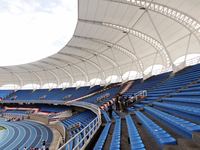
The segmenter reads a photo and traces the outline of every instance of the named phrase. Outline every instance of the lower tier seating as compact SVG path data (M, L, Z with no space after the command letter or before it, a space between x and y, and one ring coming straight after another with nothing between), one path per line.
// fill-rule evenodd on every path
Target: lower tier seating
M160 147L163 147L165 145L172 144L172 145L176 144L176 140L168 133L164 130L151 120L148 118L142 113L138 111L135 112L135 113L138 119L139 119L146 129L151 135L153 137Z
M195 132L200 132L200 125L198 125L194 123L192 123L183 119L179 118L169 114L158 110L150 107L144 107L145 111L156 118L162 121L163 122L173 130L179 134L188 138L192 138L192 133Z
M194 121L192 122L196 122L200 123L200 109L195 107L186 106L174 104L162 103L156 102L154 102L152 103L155 108L158 108L166 112L177 115L178 116L180 116L188 119Z
M107 111L102 110L101 112L103 115L107 123L110 122L111 122L111 120L107 113L105 112Z
M112 138L110 145L110 150L120 150L120 146L121 132L121 118L118 116L117 115L114 111L113 114L113 116L115 120L115 124L113 133Z
M128 115L125 117L128 130L129 137L130 139L131 150L145 150L145 147L138 132L136 127L130 115Z
M62 121L62 122L66 128L68 130L71 137L73 136L86 126L97 116L92 112L93 111L87 110L86 111L79 113L70 117L65 120ZM78 124L77 125L78 125L76 128L76 125L74 129L74 125Z
M104 128L95 146L93 150L103 150L103 147L105 142L108 135L109 130L111 125L111 123L107 123Z

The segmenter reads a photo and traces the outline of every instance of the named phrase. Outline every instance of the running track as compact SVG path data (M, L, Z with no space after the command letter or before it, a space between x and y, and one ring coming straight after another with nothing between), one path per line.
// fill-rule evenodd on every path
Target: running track
M42 146L42 141L45 140L46 142L48 147L52 141L53 136L52 132L49 128L42 124L31 121L23 120L25 121L11 122L7 122L2 119L0 119L0 126L2 126L6 128L6 130L0 131L0 150L14 150L19 149L19 150L23 149L26 145L27 148L34 147L38 147L38 148Z

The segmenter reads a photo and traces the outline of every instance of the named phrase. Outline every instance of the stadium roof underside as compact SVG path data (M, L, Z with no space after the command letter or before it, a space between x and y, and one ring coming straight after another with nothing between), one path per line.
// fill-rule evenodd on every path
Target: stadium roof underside
M189 56L195 56L195 62L198 62L200 51L200 1L196 0L78 0L78 22L73 36L63 49L56 54L36 62L17 66L0 67L0 85L13 84L18 85L21 87L28 84L36 84L41 87L47 83L52 83L56 86L62 85L62 83L70 83L66 86L74 85L78 86L77 81L85 81L84 85L89 83L90 80L96 78L95 81L103 80L98 83L112 82L112 78L107 77L115 75L115 81L121 81L121 79L128 79L129 76L122 78L128 71L131 75L131 71L135 73L133 78L137 78L149 76L156 72L160 73L171 69L175 71L177 67L176 60L182 58L180 62L185 66ZM158 68L153 66L161 66Z

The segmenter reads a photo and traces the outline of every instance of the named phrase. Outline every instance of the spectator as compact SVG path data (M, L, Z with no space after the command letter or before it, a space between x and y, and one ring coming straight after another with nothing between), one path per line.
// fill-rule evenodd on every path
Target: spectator
M44 139L42 142L42 150L45 150L46 148L46 141Z
M112 111L113 111L111 102L109 102L108 110L109 116L112 120Z
M116 111L119 110L119 96L118 94L115 100Z
M119 108L120 112L123 110L122 105L122 99L121 94L119 94L119 98L118 102L119 104Z

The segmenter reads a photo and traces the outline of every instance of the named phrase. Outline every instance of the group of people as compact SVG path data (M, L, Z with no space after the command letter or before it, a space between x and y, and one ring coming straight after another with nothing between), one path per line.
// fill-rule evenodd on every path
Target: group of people
M46 141L44 139L42 142L42 147L41 148L37 148L31 147L30 150L49 150L48 146L47 148L46 145ZM28 148L26 147L24 147L24 150L28 150Z
M128 105L128 97L123 96L120 94L118 94L115 99L115 105L116 111L125 112Z
M121 94L117 94L116 98L114 100L115 105L115 109L116 111L125 112L127 110L129 99L129 97L122 96ZM109 102L108 111L110 119L111 117L112 119L112 115L113 107L111 102Z
M9 116L4 116L5 120L5 121L9 122L14 121L19 121L24 120L24 117L22 116L17 117L16 115L16 117L12 116L7 115Z

